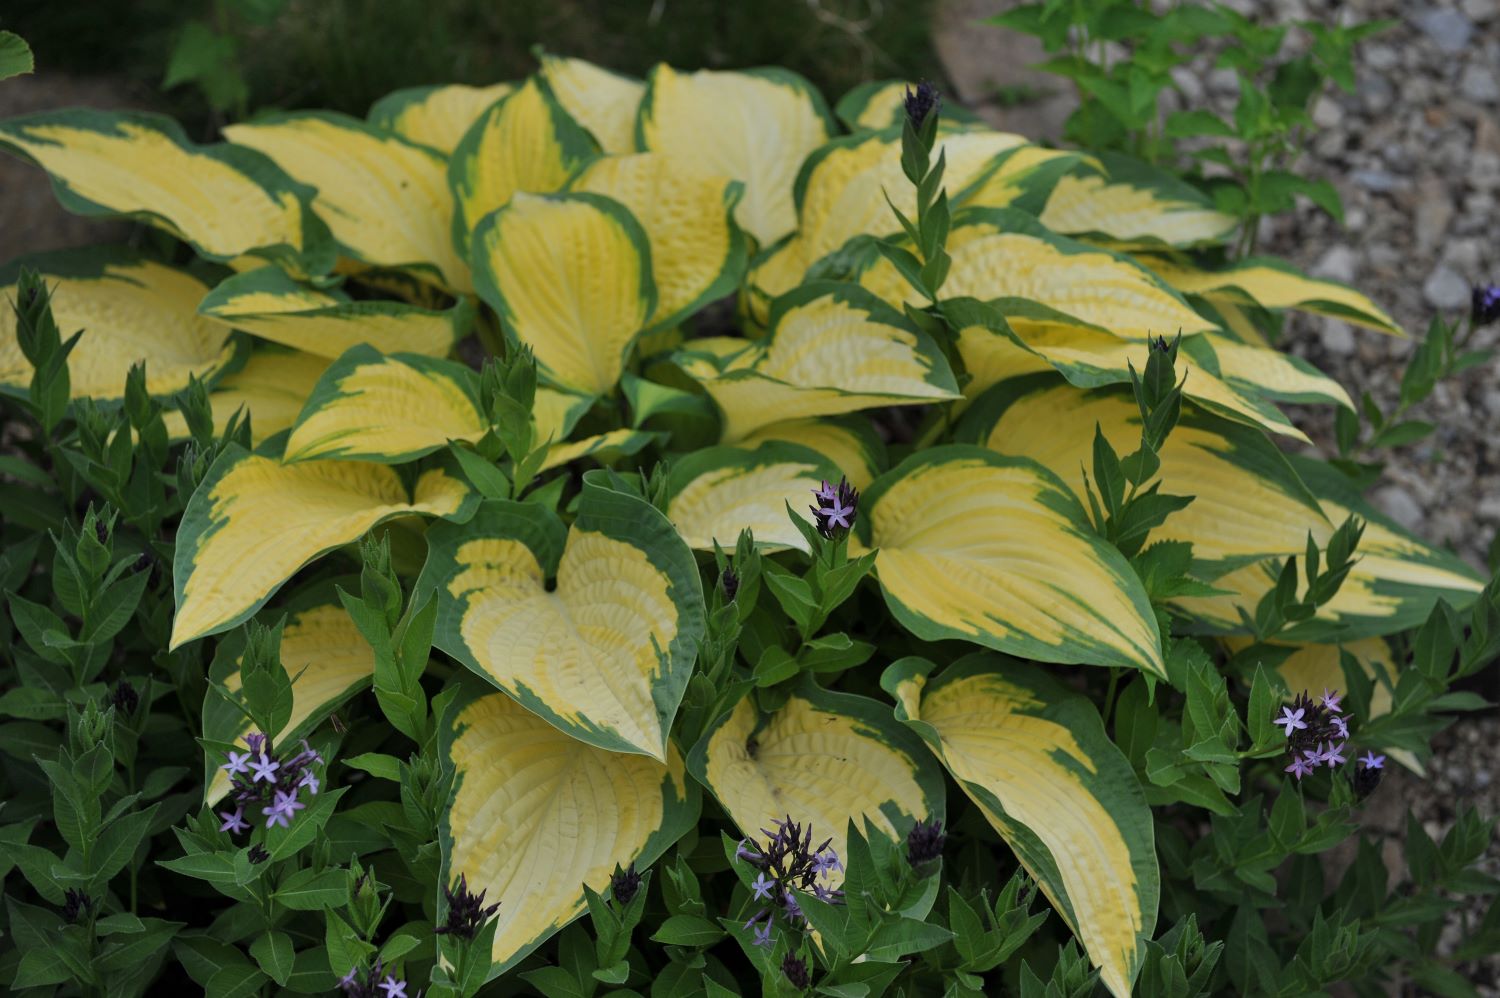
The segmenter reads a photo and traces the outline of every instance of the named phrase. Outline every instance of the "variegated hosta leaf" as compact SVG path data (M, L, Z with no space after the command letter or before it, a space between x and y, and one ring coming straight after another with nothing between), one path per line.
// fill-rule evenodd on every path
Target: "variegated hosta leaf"
M779 299L771 315L771 337L761 352L722 363L717 376L699 374L700 367L691 368L723 414L723 441L739 441L759 428L780 421L846 413L877 406L930 403L960 397L951 371L937 346L902 315L852 284L810 283Z
M1151 535L1153 540L1191 541L1198 570L1207 578L1266 555L1297 555L1305 549L1307 533L1331 530L1319 505L1280 452L1260 431L1185 406L1181 420L1161 448L1159 477L1162 493L1196 497L1187 507L1171 514ZM1140 445L1140 413L1129 392L1108 389L1082 391L1047 375L1002 381L966 412L960 436L982 443L998 453L1031 458L1048 466L1084 502L1083 469L1092 468L1092 449L1096 423L1118 454L1129 454Z
M241 368L222 377L209 394L215 434L222 433L232 415L243 408L250 418L251 439L254 445L291 427L330 361L325 357L271 347L255 349ZM163 414L170 439L179 440L189 436L187 425L180 413L174 410Z
M1206 334L1183 340L1183 349L1194 363L1213 371L1230 387L1245 394L1255 393L1266 399L1299 404L1334 404L1353 410L1354 403L1343 387L1304 359L1280 350L1249 345L1225 336Z
M565 443L551 444L538 471L546 471L585 457L590 457L602 462L606 462L637 453L656 440L656 434L630 429L618 429Z
M892 720L889 707L865 697L824 690L805 680L778 711L762 718L748 696L711 725L689 755L689 770L712 792L745 836L761 839L774 820L788 818L811 827L815 843L831 837L834 852L845 857L847 828L851 820L861 829L866 820L893 838L903 838L915 821L945 818L945 797L942 777L921 741Z
M996 329L988 308L966 300L949 304L945 313L960 329L960 351L975 355L981 369L967 388L980 390L996 382L996 373L1023 373L1031 364L1013 361L1010 355L1019 349L1035 353L1076 387L1087 388L1130 383L1132 363L1138 372L1144 368L1149 349L1146 344L1125 340L1102 331L1063 322L1031 322L1024 340L1007 329ZM1177 360L1185 395L1223 416L1306 442L1311 442L1287 417L1252 384L1226 382L1217 375L1218 360L1211 345L1194 348L1210 334L1197 334L1185 340ZM984 343L985 334L1004 342Z
M344 608L325 598L290 608L281 639L280 660L292 682L293 703L289 720L282 730L268 733L276 746L292 743L305 735L344 701L371 681L374 669L374 652ZM210 692L203 701L203 731L205 739L244 746L251 721L237 706ZM240 664L245 641L238 632L219 643L209 674L210 680L221 683L233 694L241 690ZM231 786L227 774L215 765L218 757L210 754L205 761L205 803L211 806L223 798Z
M1295 309L1339 318L1354 324L1399 336L1407 335L1388 314L1365 295L1336 282L1306 277L1283 261L1272 259L1245 260L1231 268L1216 272L1204 271L1154 258L1142 260L1168 284L1183 294L1203 296L1211 301L1256 305L1269 309Z
M531 347L542 371L560 387L596 396L613 392L632 344L654 311L656 301L647 236L633 216L617 202L599 195L574 193L544 196L517 194L506 207L487 217L474 234L474 275L480 297L498 313L508 336Z
M595 401L593 396L577 394L539 385L535 394L532 410L533 425L539 442L548 440L559 441L566 439L576 424L588 411Z
M653 328L673 324L709 303L735 291L746 266L745 237L733 220L733 211L743 188L735 181L684 171L662 152L633 155L602 157L586 167L569 189L607 196L623 204L644 228L650 247L652 273L658 299L649 323Z
M459 84L415 87L397 90L374 102L367 116L371 124L391 131L410 141L426 146L446 155L450 154L476 119L489 107L510 93L515 88L507 82L480 87Z
M1333 525L1343 522L1351 512L1365 521L1365 529L1355 553L1355 563L1335 597L1310 620L1294 624L1284 635L1290 641L1322 642L1391 634L1421 625L1439 597L1460 610L1470 604L1484 586L1484 579L1457 556L1428 545L1370 506L1338 471L1314 459L1292 458L1292 466L1307 483ZM1216 631L1239 631L1242 627L1236 605L1253 614L1259 599L1274 586L1281 563L1262 561L1239 568L1212 581L1216 587L1232 591L1231 595L1182 599L1177 605L1205 626ZM1327 541L1333 526L1325 524L1308 528L1321 548ZM1305 589L1305 579L1299 578L1299 593Z
M637 753L665 761L668 733L690 674L704 627L703 594L693 555L665 518L642 499L611 489L597 473L586 474L577 518L570 531L549 511L536 504L490 501L461 529L439 524L429 531L429 559L417 588L438 599L437 645L530 710L573 737L611 751Z
M327 369L304 407L285 446L285 462L324 458L400 464L441 448L450 440L476 441L488 430L489 422L482 414L475 375L463 364L415 354L383 354L368 345L353 347Z
M1147 269L1119 254L1051 233L1019 209L972 209L962 212L946 243L954 262L942 290L946 298L971 297L986 301L1009 297L1039 303L1055 311L1131 340L1208 331L1215 328ZM921 305L922 298L888 261L879 257L865 272L860 282L890 303ZM1025 338L1025 324L1015 320L1011 325Z
M868 422L856 417L841 419L808 419L784 421L761 427L740 443L743 448L753 449L767 442L777 441L807 447L828 459L857 490L864 490L887 466L885 446Z
M447 185L445 161L440 154L352 117L328 112L302 112L258 118L254 123L227 126L223 133L235 144L263 152L289 174L318 188L313 205L347 255L365 264L409 270L456 293L473 290L466 261L454 251L446 228L453 212L453 197Z
M792 548L807 551L807 541L786 516L787 503L802 519L812 522L808 509L812 493L824 480L837 481L839 469L819 452L800 446L772 440L752 450L725 446L700 449L675 462L669 475L667 516L686 542L695 549L712 551L715 541L726 550L732 547L743 529L752 529L757 544L773 549Z
M1062 177L1081 169L1099 170L1103 167L1094 159L1076 152L1052 149L1027 143L1002 154L971 188L965 200L966 206L991 208L1020 207L1033 215Z
M147 390L154 395L168 395L185 388L191 375L211 382L235 357L235 344L229 333L196 315L196 305L208 288L198 277L123 249L100 247L27 256L0 270L0 391L27 393L34 369L20 347L15 307L21 266L36 268L50 290L53 315L63 339L82 329L83 335L67 360L71 396L107 399L123 399L128 370L135 362L146 362Z
M636 151L635 128L638 107L646 88L642 81L617 74L581 59L542 53L541 58L541 74L564 109L594 136L603 152L611 154L625 154Z
M499 902L492 952L491 978L506 971L585 909L584 885L601 892L609 886L615 866L645 868L697 823L701 808L700 790L687 776L680 752L670 746L666 764L643 756L610 752L569 737L502 693L468 691L449 711L442 728L442 750L454 769L452 800L439 819L445 883L463 875L472 891L484 891L487 902Z
M1004 656L980 652L960 659L932 678L933 663L917 658L902 659L886 670L881 683L897 700L896 715L919 733L1017 856L1077 937L1113 996L1129 997L1156 923L1161 882L1151 813L1130 763L1109 738L1093 705L1038 669Z
M593 138L562 108L543 79L535 75L476 119L451 154L447 177L456 206L451 219L453 244L470 256L472 233L486 215L509 204L516 193L551 193L561 190L578 170L599 153Z
M1110 176L1082 172L1061 176L1039 215L1040 222L1053 231L1072 236L1095 238L1126 246L1159 246L1186 247L1223 241L1238 227L1238 218L1215 210L1207 198L1189 185L1137 163L1111 156L1106 162Z
M0 145L35 161L52 176L54 190L65 209L84 215L126 215L156 226L191 243L199 253L214 260L228 260L251 253L314 273L324 273L334 262L327 229L309 208L315 191L292 180L269 159L253 151L225 144L199 146L189 141L175 120L156 114L73 109L29 115L0 122Z
M822 96L802 77L783 69L769 68L730 72L704 70L683 74L662 63L652 70L641 106L637 136L640 148L662 152L691 170L742 181L746 193L735 212L740 226L766 247L798 227L791 189L805 157L833 134L834 127Z
M382 464L341 461L312 461L290 465L231 444L216 460L189 501L179 529L174 564L176 607L171 643L174 649L189 641L233 627L255 613L296 570L329 550L354 541L383 520L414 514L461 518L471 512L476 498L460 480L437 467L422 473L410 495L395 470Z
M445 356L473 323L474 307L469 299L460 299L448 310L435 311L393 301L356 301L296 282L277 267L266 267L235 275L218 284L198 305L198 312L216 322L303 351L334 359L355 345L366 343L384 352L404 352Z
M1000 456L974 446L950 445L921 451L875 481L861 500L856 529L862 545L878 550L875 567L888 606L903 626L924 640L959 638L1040 661L1129 666L1164 675L1157 623L1140 580L1117 550L1096 536L1077 500L1056 476L1034 461Z

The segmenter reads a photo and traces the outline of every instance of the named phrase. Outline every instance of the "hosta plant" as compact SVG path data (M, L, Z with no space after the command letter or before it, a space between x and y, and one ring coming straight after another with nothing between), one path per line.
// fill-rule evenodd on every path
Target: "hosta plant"
M1089 994L1308 993L1345 980L1366 991L1401 975L1441 990L1500 939L1496 910L1455 954L1432 950L1451 892L1490 893L1496 882L1473 869L1490 826L1467 813L1439 848L1415 825L1406 848L1410 877L1391 889L1374 845L1326 862L1392 765L1421 773L1433 733L1480 698L1450 686L1488 665L1500 644L1500 588L1373 510L1349 470L1318 457L1285 405L1354 407L1337 381L1274 346L1286 311L1334 315L1386 337L1407 335L1365 294L1230 250L1238 225L1189 184L1121 156L1045 148L946 108L928 85L868 84L834 106L788 70L654 71L643 81L549 54L516 83L401 90L360 119L315 112L262 114L199 146L158 115L69 110L0 121L0 145L48 170L64 207L144 223L137 246L35 255L1 273L0 385L18 429L7 435L3 583L11 597L0 736L9 949L0 970L11 987L136 994L195 984L212 993L493 994ZM1454 350L1441 322L1423 350Z

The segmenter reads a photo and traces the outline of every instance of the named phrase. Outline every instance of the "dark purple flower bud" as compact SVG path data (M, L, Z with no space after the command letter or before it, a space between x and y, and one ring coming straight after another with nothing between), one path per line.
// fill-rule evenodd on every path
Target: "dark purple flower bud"
M819 504L810 508L817 529L824 537L831 538L847 533L853 527L857 513L858 492L842 477L836 489L825 480L819 489L813 490Z
M1367 798L1379 787L1384 771L1382 767L1361 766L1356 768L1352 781L1353 788L1357 796L1361 799Z
M98 541L101 545L108 543L110 534L108 527L102 519L95 520L95 530Z
M1487 325L1500 319L1500 285L1475 286L1472 293L1471 321L1474 326Z
M1153 340L1150 340L1150 349L1158 353L1167 354L1171 349L1171 344L1166 340L1164 336L1159 336Z
M612 892L614 900L623 906L629 905L639 890L643 879L632 864L623 871L616 873L612 879Z
M790 985L800 990L806 990L810 984L810 978L807 964L803 959L788 951L782 962L782 972Z
M121 678L106 698L106 704L114 708L119 715L128 717L134 714L139 705L139 693L127 679Z
M725 567L721 574L719 581L726 601L734 602L741 581L731 565Z
M247 857L252 863L258 864L264 862L269 859L269 854L260 843L256 843L249 850Z
M499 901L487 907L483 903L486 891L482 890L476 895L469 891L465 875L461 873L452 888L443 888L448 907L445 923L434 930L437 935L451 935L471 941L486 922L495 914L500 906Z
M70 923L77 922L82 915L93 906L93 899L80 890L70 888L65 891L65 900L63 910L64 919Z
M942 828L941 819L930 822L918 822L912 828L907 838L908 861L915 868L938 859L942 856L946 838Z
M136 560L132 563L131 570L132 574L138 574L144 571L151 571L155 566L155 559L150 552L143 551L137 556Z
M935 87L929 82L924 80L919 83L915 93L908 87L905 92L904 107L908 119L915 129L920 129L929 114L939 109L941 105L941 96Z

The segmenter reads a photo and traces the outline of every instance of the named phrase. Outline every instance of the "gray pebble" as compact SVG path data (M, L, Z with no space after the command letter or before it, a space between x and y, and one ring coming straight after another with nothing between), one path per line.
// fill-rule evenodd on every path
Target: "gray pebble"
M1500 84L1491 68L1471 61L1464 70L1459 82L1459 88L1464 97L1478 103L1494 103L1500 100Z
M1448 310L1462 308L1468 304L1471 292L1468 282L1454 270L1445 264L1440 264L1430 274L1422 286L1423 296L1429 304L1436 308Z
M1443 8L1429 8L1412 15L1411 19L1423 33L1427 35L1442 52L1452 54L1462 52L1468 44L1473 34L1473 26L1467 17L1455 10Z

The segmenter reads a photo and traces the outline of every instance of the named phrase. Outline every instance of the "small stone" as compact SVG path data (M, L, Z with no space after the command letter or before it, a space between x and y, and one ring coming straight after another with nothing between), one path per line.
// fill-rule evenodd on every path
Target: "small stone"
M1465 179L1469 186L1478 191L1493 191L1500 187L1500 155L1487 151L1475 152L1470 159Z
M1491 69L1476 62L1470 62L1463 71L1459 81L1459 90L1464 97L1477 103L1494 103L1500 100L1500 83Z
M1406 187L1406 182L1383 169L1373 168L1357 170L1350 175L1350 179L1358 186L1375 193L1388 193Z
M1198 75L1186 67L1179 66L1172 69L1171 74L1174 83L1189 106L1198 106L1204 98L1204 89L1203 84Z
M1388 110L1394 102L1395 91L1392 85L1382 75L1362 75L1358 82L1359 94L1366 112L1372 116L1377 116Z
M1390 46L1381 44L1371 44L1363 52L1363 62L1372 69L1383 72L1397 68L1400 64L1400 58L1396 50Z
M1430 274L1424 283L1422 289L1425 300L1433 307L1446 310L1459 309L1468 305L1471 292L1470 284L1461 276L1446 264L1440 264Z
M1473 26L1467 17L1455 10L1443 8L1428 8L1413 15L1411 19L1421 31L1429 37L1440 51L1446 54L1456 54L1463 51L1469 43L1473 33Z
M1235 70L1227 68L1214 69L1209 75L1207 81L1210 91L1221 94L1239 94L1239 85L1238 76Z
M1462 0L1460 6L1463 12L1473 21L1482 23L1491 20L1500 15L1500 0Z
M1320 339L1323 347L1328 353L1338 356L1350 356L1356 351L1356 340L1352 327L1345 321L1333 318L1325 318L1320 333Z
M1337 127L1343 119L1343 112L1338 103L1325 95L1318 98L1314 105L1311 116L1315 124L1321 128L1329 129Z
M1416 189L1417 199L1415 214L1415 230L1418 252L1426 253L1437 247L1446 233L1454 213L1453 203L1446 186L1439 177L1431 173L1426 173L1419 178Z
M1313 266L1312 271L1313 276L1346 284L1352 284L1356 277L1358 261L1356 254L1350 247L1340 244L1336 244L1328 248Z
M1393 484L1384 486L1372 493L1371 498L1375 505L1402 526L1408 529L1415 529L1421 522L1424 516L1422 508L1414 497L1402 486Z
M1500 388L1486 390L1482 396L1482 403L1487 411L1496 417L1500 419ZM1497 514L1497 519L1500 519L1500 498L1495 499Z

